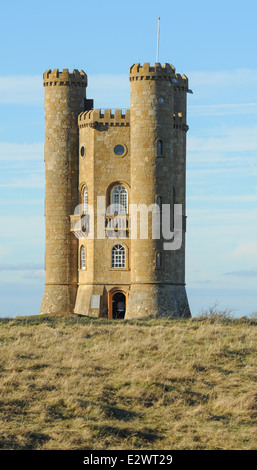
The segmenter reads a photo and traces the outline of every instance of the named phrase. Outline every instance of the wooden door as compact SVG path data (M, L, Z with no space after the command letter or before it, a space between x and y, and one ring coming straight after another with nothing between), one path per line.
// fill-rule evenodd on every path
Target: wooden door
M108 319L112 319L113 318L112 305L112 294L113 293L109 292L107 294L108 298L107 296L108 300Z

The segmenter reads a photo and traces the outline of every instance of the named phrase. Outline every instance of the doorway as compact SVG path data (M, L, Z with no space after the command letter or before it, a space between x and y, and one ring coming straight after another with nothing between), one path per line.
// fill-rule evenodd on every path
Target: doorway
M108 312L108 318L111 319L124 319L126 310L126 296L123 292L119 291L117 293L117 291L113 293L114 294L109 293Z

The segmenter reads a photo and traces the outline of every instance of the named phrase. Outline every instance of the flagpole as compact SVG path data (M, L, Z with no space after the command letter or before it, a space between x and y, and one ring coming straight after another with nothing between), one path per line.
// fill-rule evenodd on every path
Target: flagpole
M157 51L156 62L159 62L159 45L160 29L160 16L158 19L158 25L157 40Z

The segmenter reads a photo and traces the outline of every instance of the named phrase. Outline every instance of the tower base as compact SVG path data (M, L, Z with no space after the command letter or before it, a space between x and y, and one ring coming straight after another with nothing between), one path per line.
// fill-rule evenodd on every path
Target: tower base
M77 285L53 285L50 284L46 285L41 306L40 314L70 314L74 313L74 308L76 299L77 291Z
M74 313L82 315L98 317L112 318L111 309L111 304L113 301L113 295L118 292L122 292L125 295L126 301L125 319L149 317L155 317L190 318L191 316L185 286L181 285L157 284L145 284L122 285L113 286L105 285L80 285L78 288Z
M191 316L185 286L183 285L155 284L132 284L128 300L125 318L156 317L190 318Z
M95 312L91 307L91 301L93 293L93 285L79 285L78 288L76 302L75 306L74 313L79 315L94 316L99 316L99 309Z

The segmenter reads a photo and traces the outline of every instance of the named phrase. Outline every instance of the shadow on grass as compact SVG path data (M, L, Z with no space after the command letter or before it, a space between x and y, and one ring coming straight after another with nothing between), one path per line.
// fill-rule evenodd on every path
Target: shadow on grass
M3 436L0 437L0 450L30 450L39 449L43 444L52 438L48 435L43 433L33 432L29 432L24 435L24 442L19 442L15 436L11 435L7 438Z
M137 438L144 442L144 443L148 442L152 443L159 439L163 439L162 438L157 431L148 428L144 428L140 431L138 430L127 428L118 427L106 425L93 425L92 430L97 432L97 437L99 438L106 437L110 437L124 439L133 438Z
M140 414L135 412L114 406L108 406L102 405L102 410L104 413L105 417L114 419L126 422L131 421L135 419L140 416Z

